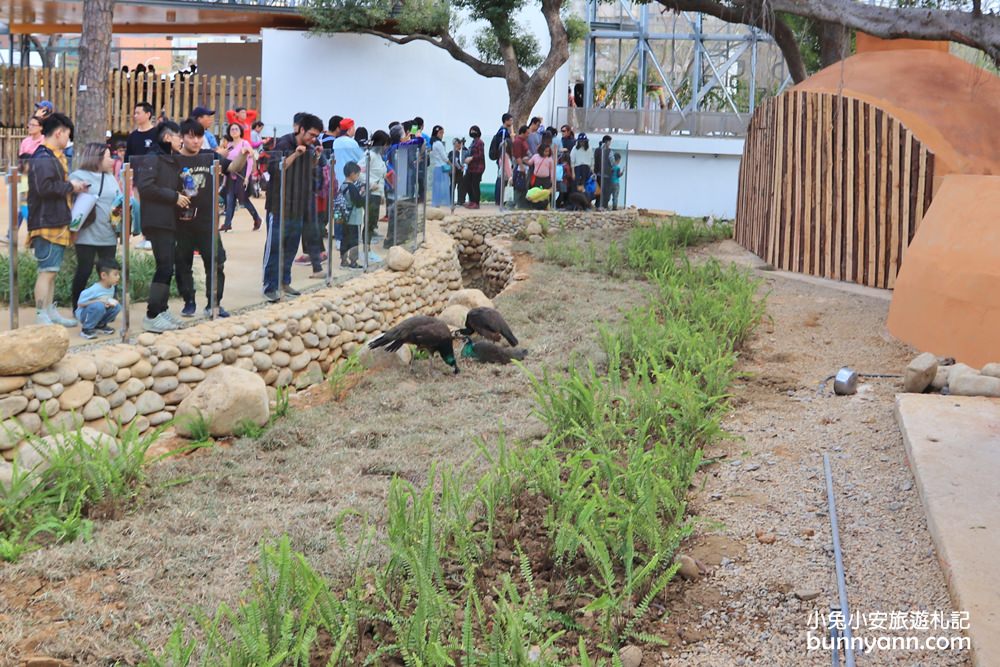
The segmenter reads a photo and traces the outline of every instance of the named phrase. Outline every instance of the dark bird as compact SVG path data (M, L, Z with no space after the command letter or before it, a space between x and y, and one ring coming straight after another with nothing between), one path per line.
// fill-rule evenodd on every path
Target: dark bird
M467 315L464 329L460 329L458 333L468 337L474 332L494 342L500 341L501 336L508 342L511 347L516 347L519 342L500 313L495 309L487 307L478 307L470 310Z
M513 358L522 362L527 355L527 350L520 350L506 349L487 341L481 341L475 342L466 335L464 345L461 351L461 358L466 359L473 359L482 363L509 364Z
M432 359L433 353L437 352L444 361L453 368L456 375L459 371L454 354L453 339L450 329L446 323L434 317L418 315L410 317L369 343L369 347L373 349L383 347L390 352L396 351L405 344L410 344L427 351Z

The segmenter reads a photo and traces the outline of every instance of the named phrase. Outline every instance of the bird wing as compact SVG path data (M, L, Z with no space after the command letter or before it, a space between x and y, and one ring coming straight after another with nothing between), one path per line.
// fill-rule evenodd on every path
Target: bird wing
M474 323L483 329L479 331L482 335L493 337L502 336L509 343L511 347L516 347L518 341L512 332L509 326L499 311L493 308L481 307L470 311L466 326L470 317Z

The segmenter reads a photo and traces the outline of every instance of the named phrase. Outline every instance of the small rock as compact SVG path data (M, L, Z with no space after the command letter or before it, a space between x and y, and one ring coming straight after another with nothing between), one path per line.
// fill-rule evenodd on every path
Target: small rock
M181 369L178 374L178 380L183 383L199 382L205 379L206 375L204 371L198 368L192 367L186 367L188 368Z
M76 383L64 391L59 397L59 403L62 410L73 410L81 408L89 402L94 395L95 387L94 383L90 381L81 381Z
M910 362L905 371L903 385L904 392L911 393L921 393L927 389L935 377L938 367L938 359L934 354L926 352L919 355Z
M756 531L756 538L760 543L769 545L774 543L776 541L776 537L774 533L770 532L762 531Z
M911 480L907 479L901 483L899 487L901 491L907 491L911 490L913 485Z
M152 374L152 365L147 360L143 359L138 362L129 368L132 378L144 379Z
M695 580L699 578L702 572L697 561L693 558L685 554L681 554L676 559L680 564L678 571L681 577L687 580Z
M9 377L0 377L0 395L11 393L20 389L28 382L28 377L22 376L13 376Z
M822 592L815 589L803 589L801 590L796 590L793 594L798 600L806 602L811 601L821 596Z
M619 650L619 657L623 667L638 667L641 665L643 657L643 650L634 645L626 645Z
M135 404L138 414L145 416L162 410L165 406L164 399L158 394L152 391L146 391L138 397Z
M902 502L894 501L889 503L887 507L891 511L900 511L904 506Z
M107 398L99 396L94 396L84 407L82 412L83 418L87 421L93 421L101 418L107 415L111 411L111 406Z

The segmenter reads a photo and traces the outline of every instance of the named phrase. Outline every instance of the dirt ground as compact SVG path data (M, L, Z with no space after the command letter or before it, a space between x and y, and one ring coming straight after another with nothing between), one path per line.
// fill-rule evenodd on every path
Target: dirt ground
M681 548L704 564L707 573L696 581L676 580L671 586L664 633L673 644L662 652L646 648L643 665L829 665L829 653L806 651L810 612L827 610L837 597L821 455L829 451L833 462L850 600L856 611L952 610L892 413L895 380L871 380L852 398L817 394L818 382L845 363L864 372L899 372L912 352L882 334L888 301L762 272L770 319L761 326L744 354L745 379L734 388L734 408L726 423L734 438L705 453L720 460L705 466L692 493L691 512L701 518L698 533ZM258 441L240 441L155 467L141 505L120 520L97 523L93 539L36 552L15 565L0 565L0 665L17 665L28 655L56 656L71 664L104 665L139 658L134 636L156 647L193 606L213 611L219 602L236 602L262 541L286 532L319 572L335 578L351 560L332 537L337 514L351 507L381 522L390 477L397 473L419 484L433 463L479 466L474 437L495 443L501 428L511 440L538 438L545 430L531 415L533 401L528 380L515 368L464 365L454 378L437 359L430 378L423 360L411 367L368 374L339 402L331 402L326 389L315 390ZM495 300L529 352L528 369L565 367L572 358L601 360L594 322L618 320L623 309L642 302L643 283L616 281L535 261L529 279ZM887 651L864 656L865 665L967 665L963 653ZM736 259L731 243L706 251Z

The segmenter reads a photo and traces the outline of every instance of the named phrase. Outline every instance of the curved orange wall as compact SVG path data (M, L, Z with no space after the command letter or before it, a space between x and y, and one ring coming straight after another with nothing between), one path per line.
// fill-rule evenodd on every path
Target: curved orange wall
M1000 175L1000 77L944 52L922 49L880 51L860 53L821 71L796 86L795 90L840 94L869 102L900 120L936 157L937 184L948 173Z

